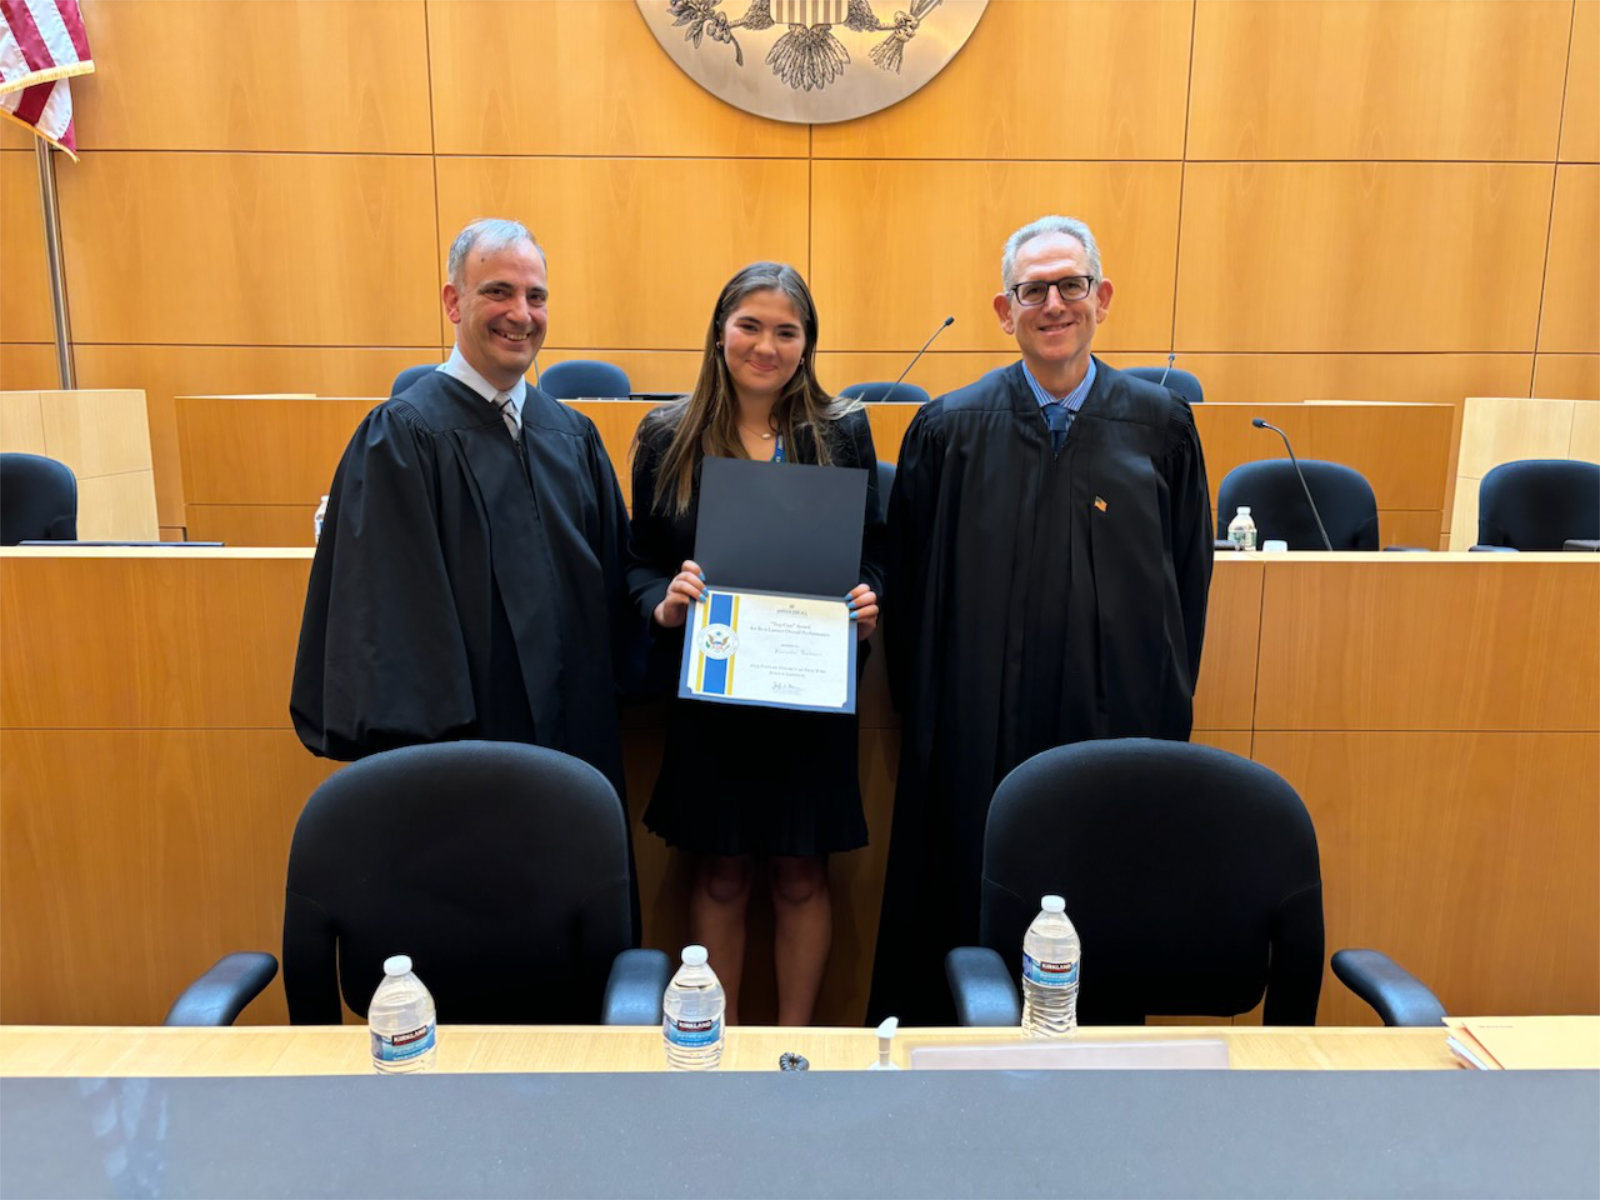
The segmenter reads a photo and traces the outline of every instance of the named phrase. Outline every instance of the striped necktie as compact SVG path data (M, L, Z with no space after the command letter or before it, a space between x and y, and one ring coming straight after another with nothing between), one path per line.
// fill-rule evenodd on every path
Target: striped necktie
M509 394L503 391L496 393L493 401L500 410L513 441L520 442L520 425Z
M1044 416L1050 431L1053 452L1059 453L1064 443L1071 416L1064 403L1058 401L1044 406Z

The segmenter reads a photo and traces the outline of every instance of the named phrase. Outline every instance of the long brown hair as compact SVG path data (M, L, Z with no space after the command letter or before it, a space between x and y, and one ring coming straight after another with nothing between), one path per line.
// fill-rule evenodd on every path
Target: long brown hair
M817 380L814 366L819 328L814 301L801 275L788 264L758 262L741 269L722 289L707 329L701 367L693 393L652 413L641 424L635 443L649 429L671 428L673 433L659 463L653 506L658 510L684 514L692 498L694 469L701 457L748 458L738 432L738 400L721 345L723 328L733 311L752 293L772 290L787 297L800 319L806 339L799 364L774 404L772 418L792 456L796 432L805 429L812 431L818 465L831 463L831 423L858 405L858 400L831 398Z

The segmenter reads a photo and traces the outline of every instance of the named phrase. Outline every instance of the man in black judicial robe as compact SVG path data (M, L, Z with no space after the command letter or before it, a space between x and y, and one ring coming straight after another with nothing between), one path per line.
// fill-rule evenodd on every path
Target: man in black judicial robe
M291 712L299 738L316 754L345 761L403 745L465 739L527 742L571 753L598 768L624 794L617 684L643 630L624 586L629 521L612 467L592 421L527 384L524 376L545 336L547 294L544 253L520 223L487 219L469 225L453 243L443 301L458 334L451 360L369 414L354 434L336 473L311 573L291 697Z
M1081 222L1050 216L1025 227L1008 240L995 308L1004 329L1018 340L1023 359L922 407L904 438L890 504L890 595L884 626L891 683L902 715L902 741L886 886L868 1016L896 1015L912 1024L948 1024L954 1016L942 965L948 949L977 942L982 851L986 816L995 787L1012 768L1045 749L1087 739L1138 736L1188 740L1204 628L1213 538L1206 473L1192 414L1184 401L1163 387L1123 375L1092 358L1089 345L1112 300L1092 234Z

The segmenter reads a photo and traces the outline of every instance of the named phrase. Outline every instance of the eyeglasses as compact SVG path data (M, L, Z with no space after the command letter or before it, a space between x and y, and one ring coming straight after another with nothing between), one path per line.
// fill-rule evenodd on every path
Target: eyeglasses
M1038 306L1045 303L1050 288L1055 287L1062 301L1067 302L1084 299L1091 293L1097 281L1094 276L1075 275L1053 280L1036 280L1019 283L1010 289L1019 304L1026 306Z

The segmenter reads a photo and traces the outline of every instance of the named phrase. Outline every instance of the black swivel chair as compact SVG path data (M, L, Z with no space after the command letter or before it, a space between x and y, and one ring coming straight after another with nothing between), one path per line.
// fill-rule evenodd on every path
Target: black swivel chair
M1314 1025L1322 979L1324 935L1320 864L1315 829L1301 799L1287 782L1264 766L1217 749L1180 742L1126 739L1082 743L1047 751L1018 766L999 784L988 816L984 847L979 947L952 950L946 965L961 1025L1017 1025L1022 1017L1015 982L1024 935L1045 894L1061 894L1084 945L1078 1015L1083 1024L1142 1024L1147 1016L1232 1016L1251 1011L1265 997L1264 1022L1271 1025ZM1342 951L1334 956L1334 970L1389 1024L1433 1025L1445 1014L1431 991L1376 951Z
M398 373L392 384L390 394L391 398L398 396L422 378L430 374L438 369L438 364L424 364L407 368Z
M457 742L399 749L362 760L326 779L310 796L294 830L287 875L282 961L291 1023L338 1024L344 1005L365 1016L386 957L408 953L436 1002L440 1022L658 1024L670 963L661 951L629 949L633 944L626 817L611 784L592 766L555 751L520 744ZM227 1025L276 973L270 954L229 955L178 1000L165 1021L170 1025Z
M902 382L897 385L892 381L853 383L842 390L839 395L858 399L865 403L874 403L886 400L897 403L926 404L930 398L929 393L918 385Z
M77 538L77 493L75 476L69 467L55 459L26 453L10 452L0 454L0 545L18 545L21 541L48 540L71 541Z
M1239 506L1251 506L1259 546L1271 538L1286 541L1289 551L1325 550L1317 525L1291 461L1285 458L1247 462L1236 467L1224 477L1219 488L1217 519L1219 529L1225 528ZM1377 502L1371 486L1359 471L1339 463L1302 459L1299 463L1335 551L1374 551L1380 549Z
M570 360L556 363L543 370L539 377L539 387L554 399L565 400L584 398L628 398L632 392L628 376L620 367L599 360Z
M1192 406L1204 402L1203 388L1197 377L1191 373L1180 369L1158 366L1154 367L1132 367L1122 369L1122 373L1144 380L1161 384L1177 393Z
M1567 541L1600 540L1600 465L1579 460L1517 460L1493 467L1480 481L1478 545L1522 551L1561 550Z

